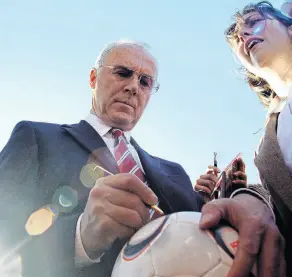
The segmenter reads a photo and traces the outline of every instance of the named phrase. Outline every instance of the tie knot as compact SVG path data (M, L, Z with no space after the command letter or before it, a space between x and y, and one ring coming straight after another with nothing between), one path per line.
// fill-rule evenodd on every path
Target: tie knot
M119 129L114 129L114 127L111 131L113 136L115 137L113 138L118 138L124 135L123 131Z

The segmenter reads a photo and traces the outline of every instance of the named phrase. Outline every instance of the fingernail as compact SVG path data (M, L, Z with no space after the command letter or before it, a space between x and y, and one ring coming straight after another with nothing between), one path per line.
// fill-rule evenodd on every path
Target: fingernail
M153 192L152 196L154 200L155 198L155 203L159 202L158 201L158 198Z
M209 222L214 218L214 215L209 213L202 215L201 220L200 218L200 223L198 224L203 225L204 225Z

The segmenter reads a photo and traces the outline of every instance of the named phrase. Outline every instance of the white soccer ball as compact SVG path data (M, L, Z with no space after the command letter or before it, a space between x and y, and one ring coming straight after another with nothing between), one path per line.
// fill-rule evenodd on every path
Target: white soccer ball
M179 212L159 218L149 223L139 230L126 244L121 251L117 259L112 273L112 277L203 277L224 277L229 272L238 243L238 234L233 228L226 226L219 227L212 231L204 231L199 228L199 224L201 213L193 212Z

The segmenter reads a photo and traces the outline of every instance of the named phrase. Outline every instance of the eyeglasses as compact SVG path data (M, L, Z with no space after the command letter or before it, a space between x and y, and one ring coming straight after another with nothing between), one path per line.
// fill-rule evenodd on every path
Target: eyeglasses
M138 78L140 86L151 94L157 92L160 86L156 80L152 77L148 75L144 74L138 74ZM129 79L133 77L135 72L137 71L128 68L124 66L116 65L118 66L101 66L107 68L108 68L112 70L112 74L117 78L121 80Z

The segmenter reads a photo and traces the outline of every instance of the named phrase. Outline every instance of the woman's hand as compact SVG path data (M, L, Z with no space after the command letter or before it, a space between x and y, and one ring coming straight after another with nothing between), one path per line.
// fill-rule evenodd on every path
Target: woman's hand
M199 179L197 179L194 188L194 190L202 194L206 202L213 200L215 196L213 194L211 199L211 195L218 180L219 173L221 172L219 168L210 165L204 175L201 175ZM225 187L226 191L228 191L227 196L237 189L247 187L247 177L245 173L245 164L241 158L239 158L234 161L230 170L226 172L227 176L226 186Z

